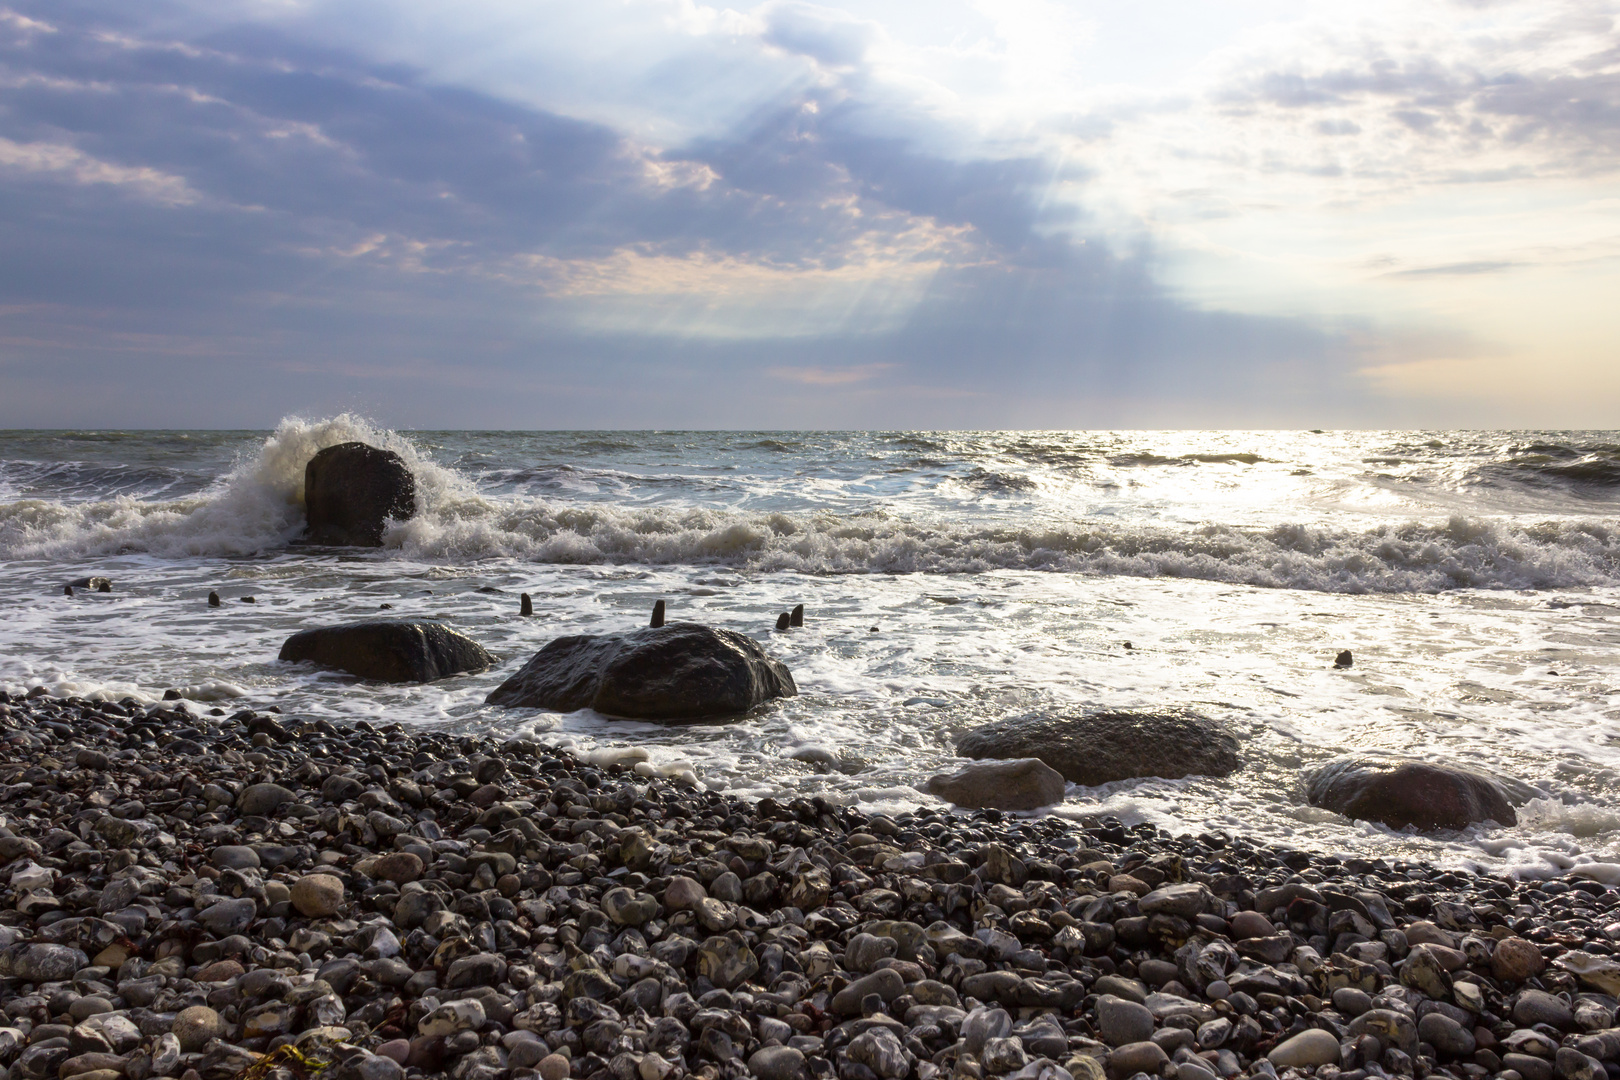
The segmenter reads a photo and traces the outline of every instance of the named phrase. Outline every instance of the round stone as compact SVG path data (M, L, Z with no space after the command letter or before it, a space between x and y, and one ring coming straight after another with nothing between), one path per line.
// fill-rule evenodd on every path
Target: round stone
M397 1063L403 1065L410 1052L410 1044L408 1040L401 1038L387 1041L378 1046L375 1052L380 1056L391 1058Z
M1159 1045L1150 1041L1126 1044L1114 1050L1109 1056L1107 1062L1107 1072L1110 1078L1124 1080L1138 1073L1146 1073L1150 1076L1156 1076L1169 1061L1169 1057Z
M210 855L210 861L216 867L222 869L259 869L261 865L260 857L253 848L239 845L224 845L213 849Z
M220 1036L224 1029L223 1020L215 1010L207 1006L199 1005L185 1008L176 1015L171 1027L171 1032L179 1042L182 1052L189 1053L200 1051L211 1039Z
M1269 937L1276 932L1271 920L1259 912L1244 911L1236 914L1229 921L1232 937L1238 939Z
M311 918L325 918L336 914L341 910L344 899L344 886L342 880L336 876L316 873L302 876L291 886L290 899L295 909L305 916Z
M1111 1046L1119 1047L1132 1043L1144 1042L1151 1038L1154 1030L1154 1016L1146 1006L1112 995L1104 995L1097 1001L1098 1029L1102 1040Z
M748 1058L748 1070L760 1080L808 1080L809 1070L803 1053L797 1049L785 1046L763 1047Z
M1448 1059L1459 1059L1471 1056L1476 1051L1476 1040L1472 1032L1452 1018L1437 1012L1431 1012L1422 1017L1417 1028L1420 1039L1434 1047L1441 1056Z
M671 911L694 909L709 895L702 885L693 878L683 875L672 876L664 893L664 904Z
M552 1053L541 1059L536 1068L542 1080L567 1080L570 1074L570 1062L569 1058L557 1053Z
M1516 937L1507 937L1496 944L1491 961L1492 973L1496 978L1519 983L1539 974L1545 969L1545 960L1538 948L1529 941Z
M373 865L372 874L374 878L398 884L404 884L418 880L422 875L424 868L423 860L413 852L397 851L380 856Z
M1277 1046L1267 1055L1267 1060L1279 1068L1305 1068L1337 1063L1340 1059L1340 1047L1338 1039L1331 1033L1320 1029L1311 1029L1293 1036Z
M237 808L243 815L256 816L266 816L272 814L282 806L296 799L295 793L284 787L273 783L261 783L247 786L242 791L237 800Z

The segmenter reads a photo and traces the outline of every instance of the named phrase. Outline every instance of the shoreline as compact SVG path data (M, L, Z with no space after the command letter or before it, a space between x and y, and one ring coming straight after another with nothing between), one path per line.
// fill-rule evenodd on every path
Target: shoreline
M810 799L746 801L614 765L594 767L533 737L510 739L292 720L275 714L32 697L0 701L0 876L7 884L0 933L0 1062L10 1078L227 1080L244 1074L362 1078L451 1075L458 1080L742 1080L1132 1079L1210 1080L1302 1069L1351 1080L1383 1074L1593 1080L1620 1072L1618 892L1592 882L1528 882L1413 863L1317 856L1219 835L1171 836L1151 827L928 809L886 817Z

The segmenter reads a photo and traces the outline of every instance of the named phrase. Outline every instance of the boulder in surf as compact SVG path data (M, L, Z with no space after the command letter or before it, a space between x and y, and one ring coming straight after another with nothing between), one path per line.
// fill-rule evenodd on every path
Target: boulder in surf
M380 546L387 520L407 520L417 512L415 479L400 454L355 441L324 448L312 457L305 468L305 499L308 527L306 539L309 543L342 546Z
M1030 811L1063 801L1067 782L1060 773L1035 757L1003 761L975 762L953 773L935 775L919 786L921 790L961 807L972 809L997 809L1009 811Z
M1184 709L1167 709L1159 712L1111 710L1062 715L1035 714L1001 720L968 731L956 739L956 751L964 757L1001 759L1038 758L1070 782L1090 786L1140 777L1180 778L1191 775L1226 776L1241 766L1238 741L1226 725Z
M670 722L697 721L739 716L768 700L798 694L788 667L768 655L751 637L686 621L614 635L561 637L547 644L527 664L488 695L487 703L512 707L538 707L567 713L587 708L612 716Z
M1421 831L1460 828L1487 821L1510 826L1518 823L1506 783L1484 772L1449 763L1421 761L1404 757L1363 755L1339 757L1307 775L1307 798L1310 804L1355 819L1378 822L1396 828L1414 826Z
M486 670L495 660L478 642L441 623L425 621L377 620L341 626L306 630L290 636L280 649L279 660L294 662L306 661L380 682L415 683L434 681L451 675Z

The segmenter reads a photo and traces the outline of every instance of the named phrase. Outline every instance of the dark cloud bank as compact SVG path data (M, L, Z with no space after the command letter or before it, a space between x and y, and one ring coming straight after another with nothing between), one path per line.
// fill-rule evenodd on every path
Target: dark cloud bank
M878 129L856 73L778 103L725 137L660 151L635 146L616 131L450 87L256 27L179 39L120 4L16 3L0 29L0 221L8 257L0 262L0 426L266 426L285 413L357 408L398 425L517 427L672 426L1100 426L1151 423L1332 423L1366 415L1348 339L1300 322L1198 311L1156 285L1151 254L1117 252L1040 209L1052 167L1039 160L944 161ZM570 294L533 269L633 252L736 260L780 270L838 271L876 248L901 248L920 223L955 238L905 318L878 328L836 323L820 334L713 336L683 324L627 332L577 317L597 300ZM859 43L804 25L802 12L773 39L780 48L840 49L843 64L858 65Z

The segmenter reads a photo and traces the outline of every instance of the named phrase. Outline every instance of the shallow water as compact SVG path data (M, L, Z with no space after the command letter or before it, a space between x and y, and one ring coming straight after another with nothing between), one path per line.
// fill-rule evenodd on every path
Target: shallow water
M1583 432L609 433L382 432L348 416L317 422L286 420L276 432L0 433L0 685L151 698L174 686L203 701L276 704L289 714L547 730L584 748L638 747L661 766L738 793L812 792L889 809L928 801L910 785L951 763L951 737L986 720L1042 709L1190 704L1240 729L1248 765L1228 780L1147 781L1072 790L1064 814L1110 813L1184 830L1219 828L1318 850L1404 854L1546 875L1577 861L1619 860L1620 680L1620 434ZM677 728L483 707L482 696L554 635L641 626L658 598L678 617L753 633L792 667L803 693L739 724ZM1367 749L1432 754L1497 769L1541 788L1516 827L1424 838L1353 823L1304 805L1300 770L1342 752ZM502 658L497 670L420 687L381 687L273 659L293 630L382 612L397 615L443 617L479 639ZM381 552L297 549L303 464L317 448L356 437L396 448L414 463L425 511L391 528ZM114 578L114 593L62 596L62 582L92 572ZM801 601L810 615L803 630L776 634L775 615ZM533 595L537 617L518 617L517 593ZM1350 671L1331 668L1340 648L1355 650Z

